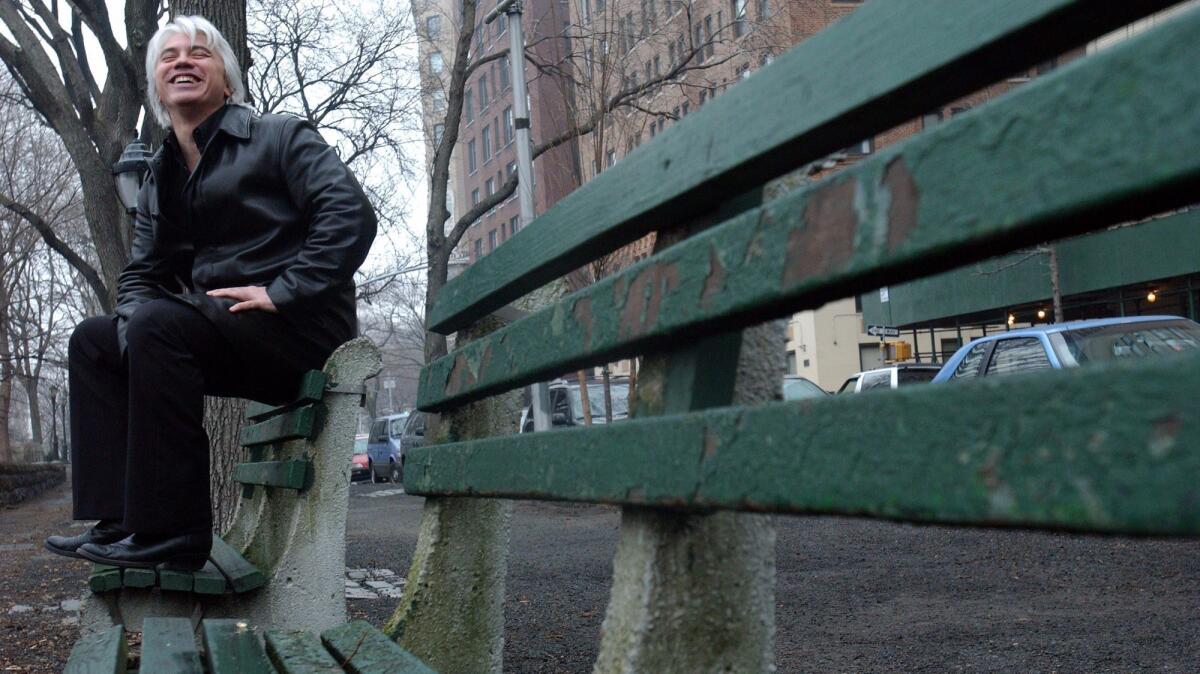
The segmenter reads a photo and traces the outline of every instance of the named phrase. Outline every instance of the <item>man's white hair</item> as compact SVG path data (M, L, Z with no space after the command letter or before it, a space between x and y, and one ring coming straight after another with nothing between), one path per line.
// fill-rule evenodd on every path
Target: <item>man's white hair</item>
M170 116L159 98L155 77L155 68L165 44L170 37L176 34L188 35L190 46L195 46L198 34L204 36L207 48L219 56L224 65L225 81L231 92L228 101L235 104L241 104L245 102L246 92L238 60L228 42L215 27L205 17L196 16L179 16L159 29L149 41L146 58L147 94L150 108L155 118L163 128L170 128Z

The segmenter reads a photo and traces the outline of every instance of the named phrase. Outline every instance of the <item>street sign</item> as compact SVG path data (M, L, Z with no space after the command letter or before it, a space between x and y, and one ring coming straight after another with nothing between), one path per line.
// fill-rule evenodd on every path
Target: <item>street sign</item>
M871 336L884 337L898 337L900 333L898 328L879 325L868 325L866 329L866 333Z

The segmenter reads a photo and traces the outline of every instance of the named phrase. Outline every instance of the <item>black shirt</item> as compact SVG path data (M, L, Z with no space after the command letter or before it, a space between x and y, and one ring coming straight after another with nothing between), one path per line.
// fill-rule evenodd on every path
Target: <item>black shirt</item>
M160 204L164 215L178 226L191 230L193 209L189 207L196 196L195 181L191 180L193 174L188 169L174 131L170 131L164 142L164 160L161 181ZM210 142L216 134L229 107L226 104L213 113L194 129L193 136L202 158ZM199 162L195 170L197 175L202 168Z

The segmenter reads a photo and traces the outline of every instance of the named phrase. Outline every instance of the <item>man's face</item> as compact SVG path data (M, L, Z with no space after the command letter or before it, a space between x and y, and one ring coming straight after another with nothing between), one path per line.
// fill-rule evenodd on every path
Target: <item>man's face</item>
M190 45L188 36L177 32L166 41L155 68L155 78L159 99L174 119L182 113L202 119L222 106L231 92L225 80L223 62L217 54L210 50L203 35L198 35L194 45Z

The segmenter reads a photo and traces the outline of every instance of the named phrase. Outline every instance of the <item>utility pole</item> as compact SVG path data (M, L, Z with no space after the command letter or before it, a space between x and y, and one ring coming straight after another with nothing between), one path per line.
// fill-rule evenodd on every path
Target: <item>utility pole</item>
M534 217L532 182L532 159L530 143L530 121L528 99L524 74L524 42L522 22L522 6L520 0L505 0L495 7L485 18L485 24L490 24L503 13L508 17L510 77L513 89L516 141L518 182L517 186L521 226L528 226ZM548 389L545 383L536 383L529 387L535 431L548 430L551 426Z

